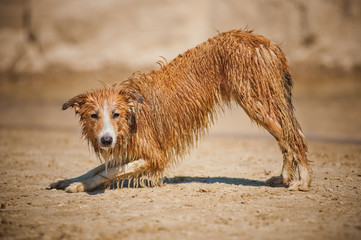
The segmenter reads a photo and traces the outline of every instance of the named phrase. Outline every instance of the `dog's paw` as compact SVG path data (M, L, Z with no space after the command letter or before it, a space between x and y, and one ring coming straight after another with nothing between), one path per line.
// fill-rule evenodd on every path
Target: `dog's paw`
M56 181L50 184L48 188L49 189L64 189L71 184L71 181L67 180L59 180L57 181Z
M289 186L288 189L288 190L293 191L309 191L310 189L309 184L307 182L298 180L299 181L292 181Z
M298 191L300 186L300 181L291 181L289 186L288 189L290 191Z
M65 188L65 192L72 193L80 192L84 192L85 191L84 184L81 182L75 182L73 183L72 183L68 186Z

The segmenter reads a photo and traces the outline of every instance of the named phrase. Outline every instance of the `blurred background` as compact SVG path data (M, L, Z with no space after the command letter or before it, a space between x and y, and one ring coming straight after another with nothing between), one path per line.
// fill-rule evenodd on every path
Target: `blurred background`
M59 1L37 0L1 0L0 5L0 39L1 43L0 56L0 70L18 72L31 71L41 71L53 65L61 65L74 70L93 70L115 65L122 65L132 68L143 68L152 64L161 56L171 59L180 53L206 40L221 31L248 27L280 44L292 65L304 63L332 68L337 67L348 70L361 66L361 2L357 0L318 0L314 1L294 0L186 0L182 1L168 0L147 1L143 0L116 0L94 1L81 0L75 1L67 0Z
M169 60L220 32L247 27L279 44L288 58L295 84L295 103L298 116L307 136L312 140L351 142L361 143L360 105L361 101L361 0L287 0L186 0L182 1L170 0L109 0L99 1L79 0L75 1L65 0L60 1L38 0L0 0L0 106L5 113L0 122L2 127L21 126L37 127L41 126L70 128L74 125L72 113L61 113L59 109L61 103L74 95L89 89L103 86L98 81L109 83L126 79L133 72L139 70L145 71L160 68L155 62L162 56ZM235 109L222 117L212 134L229 134L247 136L259 136L259 131L255 129L241 111Z

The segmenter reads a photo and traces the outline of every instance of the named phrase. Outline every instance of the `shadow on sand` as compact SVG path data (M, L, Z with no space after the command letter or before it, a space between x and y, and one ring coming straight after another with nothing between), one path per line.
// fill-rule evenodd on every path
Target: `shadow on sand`
M170 184L191 183L204 183L209 184L220 183L233 185L252 186L256 187L261 186L269 186L268 182L263 181L255 180L240 178L217 177L198 177L182 176L179 176L171 178L166 178L163 183Z
M284 185L272 185L268 183L268 180L264 181L248 179L240 178L218 177L202 177L180 176L169 178L164 178L164 184L168 184L173 185L173 184L196 183L201 183L210 184L219 183L232 185L236 185L256 187L260 187L264 186L274 188L283 187L287 187ZM102 186L100 186L86 193L90 195L95 195L99 194L104 193L105 189L107 189ZM132 180L124 180L122 188L143 188L139 186L134 185ZM120 189L116 181L111 182L108 188L111 189Z

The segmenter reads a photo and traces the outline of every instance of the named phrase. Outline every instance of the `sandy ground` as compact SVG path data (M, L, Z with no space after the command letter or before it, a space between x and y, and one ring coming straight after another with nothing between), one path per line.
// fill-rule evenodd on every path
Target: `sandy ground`
M290 192L282 187L270 187L265 182L268 178L279 174L282 164L282 156L275 141L266 133L254 126L240 110L234 109L225 113L211 131L176 169L169 171L165 186L150 188L101 189L94 192L70 194L60 190L45 190L53 180L77 176L97 166L99 162L89 151L86 143L80 139L79 128L73 112L60 110L61 104L73 95L102 85L96 81L112 82L125 78L130 72L105 70L101 72L79 73L54 70L44 74L24 75L11 79L5 74L1 74L0 87L0 239L361 239L361 110L361 82L360 73L345 75L328 71L310 75L295 74L295 103L298 117L309 141L309 158L313 161L314 179L311 192Z

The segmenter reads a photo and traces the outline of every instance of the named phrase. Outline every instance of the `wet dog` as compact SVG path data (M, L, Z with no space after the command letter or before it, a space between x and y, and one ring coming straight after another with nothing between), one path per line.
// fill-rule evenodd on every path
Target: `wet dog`
M63 110L72 107L79 116L83 135L93 147L95 152L105 163L78 178L57 181L51 184L51 188L64 189L68 192L88 191L98 186L116 180L120 182L125 179L132 179L135 185L158 185L162 182L164 169L175 164L206 131L213 121L217 113L233 101L243 108L250 118L269 132L278 142L283 155L283 165L281 176L272 179L272 184L287 184L290 190L309 190L311 182L311 171L307 157L307 145L300 126L295 117L291 91L292 81L286 59L280 48L265 38L249 31L235 30L222 33L187 51L168 63L162 63L160 70L137 74L118 84L75 96L63 105Z

